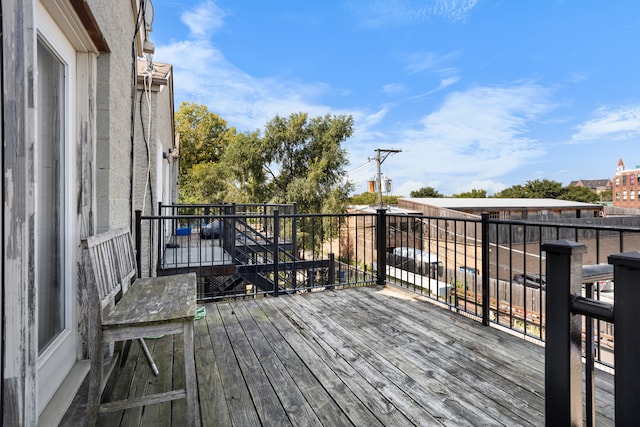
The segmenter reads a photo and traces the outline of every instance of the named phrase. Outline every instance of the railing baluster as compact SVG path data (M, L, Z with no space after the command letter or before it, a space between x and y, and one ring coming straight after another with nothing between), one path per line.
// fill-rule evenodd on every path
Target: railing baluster
M490 236L489 233L489 213L485 212L481 215L482 221L482 299L482 324L485 326L489 326L490 322L490 317L489 313L490 309L490 285L489 240Z
M273 295L275 298L279 296L279 236L280 231L279 214L279 210L274 208L273 215L273 280L273 287L274 285Z
M135 213L136 222L135 227L135 235L136 255L137 273L137 277L140 278L141 276L141 244L142 240L141 231L141 218L142 214L141 210L136 210Z
M377 282L379 286L384 286L386 282L386 242L386 209L381 208L377 210L376 238L377 254Z
M595 425L595 366L594 325L594 318L589 316L585 320L585 379L586 401L586 425L591 426ZM593 298L593 282L589 282L585 284L585 294L587 298Z

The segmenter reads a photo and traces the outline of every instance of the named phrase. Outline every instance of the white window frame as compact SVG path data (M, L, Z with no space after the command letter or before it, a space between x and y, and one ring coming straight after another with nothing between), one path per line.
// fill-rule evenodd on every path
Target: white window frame
M47 347L43 353L37 356L37 375L36 379L37 389L37 410L40 414L77 360L77 326L75 320L76 311L75 306L76 289L74 260L76 236L75 227L71 219L75 210L73 205L76 179L75 172L75 143L76 87L76 58L77 52L65 34L56 23L42 3L38 2L36 9L36 22L38 38L50 48L64 64L65 68L64 86L65 108L63 127L64 143L62 150L64 199L61 205L61 215L64 220L64 247L62 251L64 262L63 266L65 290L64 310L65 308L64 329ZM39 111L35 111L36 122L37 124ZM37 245L38 239L37 233L34 239ZM37 213L39 206L34 206ZM35 276L38 281L37 270Z

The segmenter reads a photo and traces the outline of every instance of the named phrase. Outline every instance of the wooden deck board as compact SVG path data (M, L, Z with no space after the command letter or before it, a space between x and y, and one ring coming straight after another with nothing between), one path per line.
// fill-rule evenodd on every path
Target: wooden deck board
M377 409L376 402L371 402L371 395L366 399L361 400L359 396L366 397L369 390L359 387L354 391L347 386L348 378L341 378L346 371L339 369L333 361L333 354L318 353L318 349L311 345L309 340L300 339L302 329L293 328L289 320L279 311L271 305L271 300L253 302L269 318L275 329L279 331L283 339L303 364L334 398L338 406L355 426L364 425L370 426L383 425L373 412Z
M544 425L544 348L494 328L483 327L477 322L421 300L416 296L388 288L366 287L254 300L250 299L207 304L207 316L195 323L195 351L201 425L321 425L326 426L365 425ZM133 343L127 364L118 376L113 393L134 395L158 391L184 380L182 370L182 340L169 336L148 342L161 373L154 378L142 352ZM177 401L160 405L150 405L141 412L128 411L101 416L100 425L177 425L186 409ZM613 377L599 370L597 376L597 425L613 425Z
M292 425L285 411L285 407L290 405L293 410L291 416L296 419L296 412L301 408L290 403L281 403L279 398L285 401L290 397L286 395L279 396L271 383L269 373L279 369L270 358L259 359L251 345L237 318L233 307L228 303L217 304L219 311L225 325L226 331L233 346L236 359L258 415L261 420L267 420L274 425ZM294 394L297 390L293 388L290 394ZM233 305L237 310L242 307ZM282 384L283 379L279 378Z
M382 356L398 368L398 372L392 372L386 377L392 380L396 378L404 379L409 383L402 386L410 390L415 399L420 399L420 404L442 412L442 417L453 421L458 425L469 423L473 425L487 423L487 415L491 416L495 422L509 420L514 425L527 424L527 420L511 412L510 407L514 404L512 395L497 387L494 397L485 395L487 377L496 380L489 375L485 378L482 374L482 366L471 366L448 345L432 345L433 337L416 335L408 328L390 334L389 327L398 317L386 307L369 304L371 312L362 320L366 321L373 313L375 318L387 320L375 325L362 324L362 341L359 345L360 352L365 347L364 358L374 358ZM327 310L337 311L342 306L352 313L361 313L363 310L353 310L355 300L340 305L332 302L330 298L325 298ZM433 407L434 395L438 397L441 408ZM483 404L481 411L476 408ZM439 351L443 348L451 351ZM509 386L512 384L503 384L500 386Z

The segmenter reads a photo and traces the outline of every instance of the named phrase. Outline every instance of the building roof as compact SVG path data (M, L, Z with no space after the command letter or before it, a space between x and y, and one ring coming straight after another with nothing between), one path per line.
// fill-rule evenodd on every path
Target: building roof
M611 179L602 179L590 180L580 179L582 180L573 181L568 185L573 186L581 185L590 188L609 187L611 186Z
M172 65L170 64L155 62L153 63L152 83L160 85L167 85L172 71ZM144 59L137 59L137 67L138 83L142 83L147 72L147 61Z
M554 199L513 198L512 198L402 198L399 200L406 200L413 203L433 206L441 208L462 210L467 209L472 210L485 209L489 210L516 209L559 209L564 208L568 209L589 208L601 208L602 205L579 202Z
M352 211L350 212L357 213L376 213L379 207L376 205L352 205L347 208ZM388 214L401 215L414 215L422 213L405 209L399 208L393 205L386 205L382 207L387 211Z

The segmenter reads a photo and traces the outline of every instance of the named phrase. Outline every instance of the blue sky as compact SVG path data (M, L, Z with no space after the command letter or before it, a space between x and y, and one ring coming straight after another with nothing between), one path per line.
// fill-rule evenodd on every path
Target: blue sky
M295 112L353 115L355 122L355 134L345 144L350 156L349 177L360 194L375 174L375 149L402 149L384 162L381 171L393 181L393 195L405 195L427 185L446 195L482 188L490 194L533 179L552 179L567 185L571 180L612 178L620 157L630 169L640 164L640 0L556 0L347 0L339 1L153 0L155 14L151 38L157 48L154 60L173 64L176 107L183 101L202 103L240 131L262 130L268 120Z

